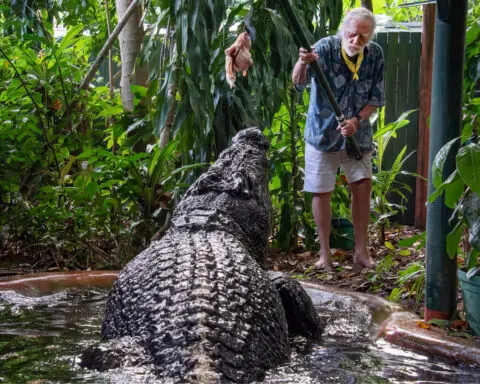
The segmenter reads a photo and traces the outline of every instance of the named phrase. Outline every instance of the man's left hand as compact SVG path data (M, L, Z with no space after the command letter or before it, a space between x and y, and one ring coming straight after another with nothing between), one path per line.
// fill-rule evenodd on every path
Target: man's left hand
M349 137L353 135L357 130L359 126L359 122L357 118L353 116L353 118L346 120L345 121L343 125L339 125L336 130L340 130L342 135L345 137Z

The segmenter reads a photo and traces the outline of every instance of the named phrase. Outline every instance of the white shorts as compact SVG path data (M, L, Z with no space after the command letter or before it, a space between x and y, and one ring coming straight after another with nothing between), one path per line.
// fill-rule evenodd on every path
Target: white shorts
M364 153L362 160L358 160L348 157L346 150L334 152L323 152L318 150L308 143L306 143L305 154L305 167L304 192L321 193L325 193L333 191L335 187L336 175L339 167L341 166L350 184L363 179L372 177L372 167L371 163L372 153Z

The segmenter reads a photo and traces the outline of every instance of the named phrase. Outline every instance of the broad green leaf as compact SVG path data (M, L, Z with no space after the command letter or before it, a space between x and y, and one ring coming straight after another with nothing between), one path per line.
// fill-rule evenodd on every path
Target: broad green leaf
M443 181L443 171L445 162L452 147L460 138L455 138L450 141L444 145L436 155L433 162L432 167L432 181L435 188L439 188Z
M455 170L438 188L429 196L427 202L430 203L437 199L440 195L441 196L445 189L447 185L453 182L455 182L453 181L459 177L459 175L458 170Z
M110 198L106 198L103 202L103 206L107 209L113 208L116 210L118 210L120 206L120 204L119 200L115 198L109 197Z
M75 188L81 188L85 185L86 179L87 178L83 175L80 175L76 177L73 184Z
M449 234L447 235L446 240L446 249L447 253L451 259L454 259L457 254L458 250L458 246L461 239L462 231L464 224L463 226L463 221L459 221Z
M480 27L477 25L472 25L468 27L466 32L465 41L467 45L475 41L480 34Z
M473 191L478 194L480 194L480 146L477 144L469 144L469 145L462 147L459 151L456 158L457 162L457 167L460 174L463 180L468 187Z
M450 181L445 184L445 196L444 200L445 204L448 207L453 209L457 205L459 200L465 189L465 184L460 176L459 172L453 172L452 175L455 176L451 179L446 179Z
M280 178L276 175L271 179L269 187L270 190L275 190L279 188L280 188L281 184Z
M78 34L83 30L84 26L80 24L69 29L65 36L62 39L59 45L59 50L61 55L66 48L74 43Z
M424 240L426 236L426 232L425 231L421 233L408 238L399 240L398 244L399 244L400 247L406 247L411 246L418 241Z
M91 199L95 194L96 194L98 189L98 185L97 183L92 181L87 184L86 189L87 193Z
M395 248L389 241L385 241L385 245L388 249L392 250L395 250Z

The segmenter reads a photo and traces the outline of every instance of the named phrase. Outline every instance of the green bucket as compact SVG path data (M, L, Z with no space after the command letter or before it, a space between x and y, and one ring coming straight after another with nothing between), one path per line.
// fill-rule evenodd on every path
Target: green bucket
M331 232L329 240L330 246L332 248L336 248L346 250L350 250L354 249L355 244L354 237L354 228L352 223L349 220L336 218L331 220Z
M469 279L466 276L466 272L459 269L457 273L459 280L460 286L462 290L465 310L466 314L466 319L470 327L476 335L480 336L480 276L476 275Z

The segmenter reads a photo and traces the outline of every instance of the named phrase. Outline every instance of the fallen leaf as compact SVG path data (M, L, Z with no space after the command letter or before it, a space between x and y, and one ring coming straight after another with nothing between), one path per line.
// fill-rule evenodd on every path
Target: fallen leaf
M456 321L452 321L449 327L451 330L460 331L464 331L468 330L469 327L467 322L463 320L454 320Z
M298 258L301 259L305 260L308 259L312 258L313 252L311 251L307 251L297 255Z
M418 327L425 329L430 329L431 325L426 322L422 320L417 320L416 323Z

